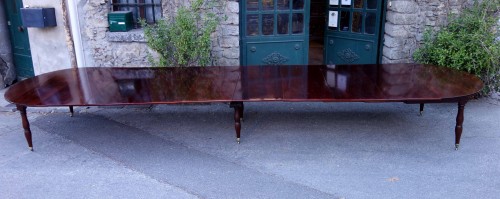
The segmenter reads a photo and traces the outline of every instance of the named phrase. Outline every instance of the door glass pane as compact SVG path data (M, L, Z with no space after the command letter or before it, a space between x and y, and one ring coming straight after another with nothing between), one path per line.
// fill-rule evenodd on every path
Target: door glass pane
M247 0L247 10L250 11L254 11L258 10L259 6L258 8L258 0Z
M352 0L340 0L341 2L341 7L351 7Z
M334 7L338 7L339 3L339 0L329 0L329 5Z
M304 15L301 13L294 13L292 16L292 33L295 34L299 34L304 32Z
M289 14L279 14L278 17L278 34L288 34L289 24Z
M337 30L338 24L338 19L339 19L338 15L338 11L329 11L328 20L328 28L331 30Z
M274 0L262 0L262 9L265 10L274 10Z
M367 8L370 9L377 9L377 4L379 0L367 0Z
M278 6L278 10L289 10L290 6L290 0L277 0L278 2L277 1Z
M374 13L366 13L365 26L365 33L368 34L375 34L376 22L376 14Z
M304 8L304 0L293 0L293 9L296 10L300 10Z
M247 15L247 20L246 27L247 25L247 30L246 32L247 36L254 36L258 35L259 30L258 29L259 25L258 24L259 19L258 15L254 14L250 14L252 15Z
M364 2L366 0L354 0L354 8L363 8ZM369 1L371 0L367 0Z
M272 35L274 32L274 14L265 14L263 15L262 16L262 34L265 35Z
M360 33L362 28L362 13L360 12L353 12L352 28L352 32Z
M340 24L340 31L349 31L350 17L350 12L346 11L342 11L341 13Z

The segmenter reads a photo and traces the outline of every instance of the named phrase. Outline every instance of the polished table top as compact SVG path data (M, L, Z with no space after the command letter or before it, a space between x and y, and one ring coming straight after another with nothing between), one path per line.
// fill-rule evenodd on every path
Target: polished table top
M12 103L29 106L77 106L180 103L201 102L266 101L299 101L366 102L402 101L406 102L455 100L473 95L482 89L483 83L478 77L464 72L443 67L415 64L380 64L378 65L350 65L260 66L198 67L178 68L83 68L62 70L44 74L16 83L5 94L5 98Z

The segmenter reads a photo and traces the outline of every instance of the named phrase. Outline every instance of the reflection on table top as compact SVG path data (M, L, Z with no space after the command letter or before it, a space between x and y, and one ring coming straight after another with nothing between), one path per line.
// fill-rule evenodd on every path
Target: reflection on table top
M79 105L83 106L125 104L149 104L246 101L345 101L373 102L384 101L430 101L451 100L473 95L482 89L483 83L479 78L468 73L447 68L416 64L380 64L378 65L339 65L247 66L167 68L83 68L62 70L44 74L19 82L9 88L5 95L6 99L12 103L30 106L58 106Z

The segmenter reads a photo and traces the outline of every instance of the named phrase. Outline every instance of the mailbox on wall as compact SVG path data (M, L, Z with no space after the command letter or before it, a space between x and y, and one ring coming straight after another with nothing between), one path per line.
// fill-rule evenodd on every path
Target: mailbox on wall
M108 17L109 27L110 32L124 32L128 31L133 28L133 19L132 12L130 11L116 11L108 13Z
M23 25L23 26L28 27L35 27L39 28L52 27L56 26L55 9L53 8L21 8L21 14Z

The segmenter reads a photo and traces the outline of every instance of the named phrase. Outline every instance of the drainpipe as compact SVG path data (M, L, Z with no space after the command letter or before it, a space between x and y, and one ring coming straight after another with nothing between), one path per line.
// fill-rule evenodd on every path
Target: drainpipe
M69 21L67 20L69 19L68 14L68 9L66 0L62 0L61 3L61 7L63 20L64 24L64 28L66 36L66 43L69 51L70 59L70 63L72 68L78 68L76 59L74 43L70 30L71 25Z
M62 0L64 1L68 1L67 6L66 5L69 14L69 18L71 31L71 35L73 39L74 53L76 58L77 66L75 67L85 67L86 65L84 56L83 45L81 36L80 31L80 27L78 11L77 2L75 2L80 0Z

